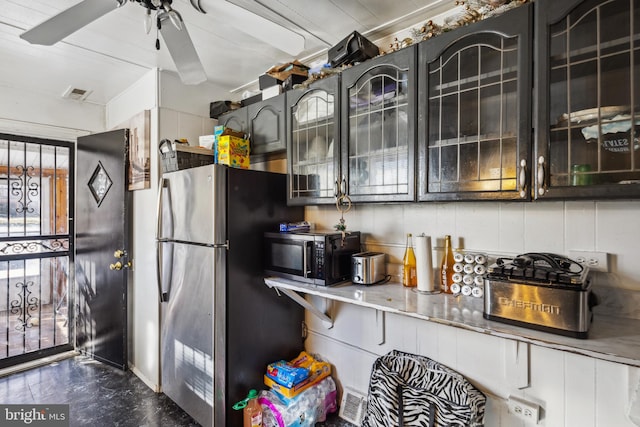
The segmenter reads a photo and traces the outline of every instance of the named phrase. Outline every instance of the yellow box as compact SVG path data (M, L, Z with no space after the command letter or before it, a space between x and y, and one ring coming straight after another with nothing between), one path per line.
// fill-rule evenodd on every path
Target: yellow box
M248 169L250 165L250 147L249 140L229 135L219 136L215 151L216 163L227 165L232 167Z
M310 377L303 381L290 387L283 386L268 376L264 374L264 384L276 392L287 398L292 398L299 394L303 391L320 382L330 374L330 368L328 364L322 368L322 370L315 375Z

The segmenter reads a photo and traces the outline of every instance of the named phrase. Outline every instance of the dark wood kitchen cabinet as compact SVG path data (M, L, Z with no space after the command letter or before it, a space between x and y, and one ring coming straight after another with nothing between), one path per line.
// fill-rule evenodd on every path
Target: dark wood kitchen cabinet
M243 132L249 135L250 141L250 145L252 160L257 154L259 160L266 155L273 153L284 152L286 148L285 135L285 93L226 113L218 117L218 124L226 126L234 130Z
M343 71L340 94L341 110L341 166L339 174L340 192L348 194L353 202L394 202L415 200L415 135L417 80L416 76L417 46L414 45L364 62Z
M218 125L223 125L232 129L239 132L249 133L248 122L247 107L243 107L235 110L230 111L222 115L218 119Z
M286 98L287 134L288 200L289 205L298 205L335 203L335 198L339 190L340 164L340 106L339 99L340 75L337 74L314 82L306 88L287 91Z
M443 34L419 44L418 142L419 150L419 200L531 200L529 186L531 169L530 150L531 145L532 63L532 5L528 4L505 13Z
M640 4L635 0L577 1L536 0L536 108L538 115L535 128L535 157L538 170L535 174L534 190L536 198L588 198L629 197L640 195Z
M248 126L251 142L251 155L267 154L279 152L283 152L286 150L285 127L285 104L286 94L281 94L257 103L247 106Z

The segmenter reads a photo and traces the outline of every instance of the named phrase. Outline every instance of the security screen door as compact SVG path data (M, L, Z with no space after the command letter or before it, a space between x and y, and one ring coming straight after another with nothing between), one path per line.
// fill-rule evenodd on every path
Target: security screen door
M70 287L72 280L70 268L73 263L73 241L74 147L73 143L5 134L0 134L0 368L42 357L73 348L71 337L73 297Z

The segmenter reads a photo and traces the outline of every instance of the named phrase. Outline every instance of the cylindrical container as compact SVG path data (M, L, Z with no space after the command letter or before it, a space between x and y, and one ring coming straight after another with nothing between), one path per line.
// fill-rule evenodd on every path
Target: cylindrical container
M588 172L591 172L591 166L588 164L575 164L571 166L571 185L575 186L590 185L592 184L592 175Z
M416 261L417 283L417 290L423 292L429 292L433 293L438 291L434 278L431 252L432 252L430 236L423 235L416 236L416 240L415 244L416 248Z

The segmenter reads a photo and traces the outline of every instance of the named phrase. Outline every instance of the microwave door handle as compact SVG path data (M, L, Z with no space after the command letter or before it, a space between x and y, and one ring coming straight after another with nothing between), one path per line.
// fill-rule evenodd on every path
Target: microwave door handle
M307 257L308 249L308 241L303 241L303 277L307 279L310 272L308 266L308 255Z

